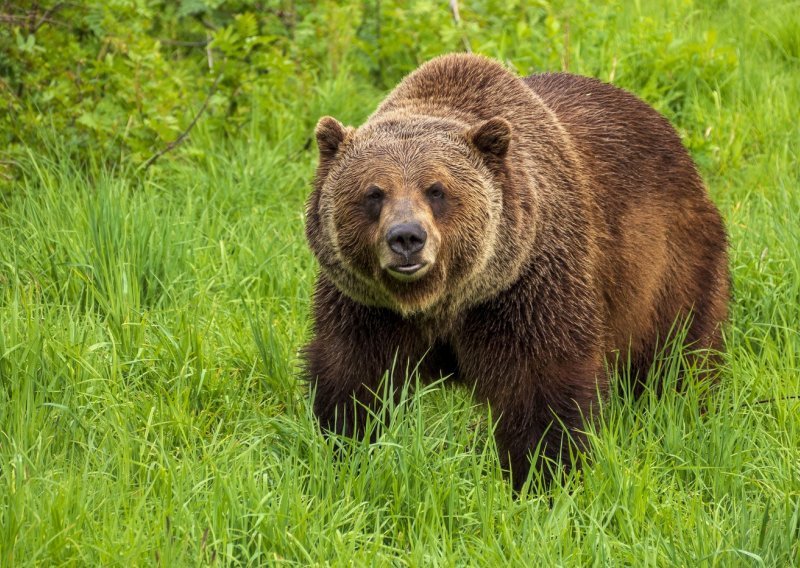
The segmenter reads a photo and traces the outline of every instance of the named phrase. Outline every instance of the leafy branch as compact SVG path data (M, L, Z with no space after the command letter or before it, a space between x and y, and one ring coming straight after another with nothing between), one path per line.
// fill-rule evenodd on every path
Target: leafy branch
M208 107L211 98L216 91L219 82L223 74L219 74L214 81L201 107L185 130L174 140L165 147L157 152L141 165L139 169L147 170L157 160L162 156L171 151L185 140L198 121L200 117Z

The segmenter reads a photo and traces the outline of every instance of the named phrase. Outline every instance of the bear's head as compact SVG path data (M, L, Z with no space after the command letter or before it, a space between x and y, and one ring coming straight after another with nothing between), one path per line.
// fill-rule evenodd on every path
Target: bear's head
M365 305L387 307L404 315L424 313L437 306L459 302L494 254L503 204L503 193L499 180L512 135L510 123L499 116L471 126L453 120L430 117L390 116L365 123L361 128L346 127L331 117L322 117L315 131L320 156L314 190L307 205L307 238L325 274L344 294Z

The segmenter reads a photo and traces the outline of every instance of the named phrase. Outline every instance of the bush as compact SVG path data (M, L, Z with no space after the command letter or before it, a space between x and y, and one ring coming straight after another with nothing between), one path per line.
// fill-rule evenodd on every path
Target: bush
M715 31L709 29L699 42L678 41L645 16L622 22L615 4L584 1L566 3L487 0L461 3L461 22L456 22L446 2L370 0L358 3L305 0L85 0L81 2L0 1L0 52L0 92L7 101L0 119L0 142L6 149L3 174L8 180L14 163L26 150L40 152L53 132L77 161L95 158L114 164L120 160L141 164L184 133L202 108L202 122L216 137L239 136L245 124L260 129L269 139L297 150L308 144L310 139L294 140L288 121L306 121L302 131L310 132L319 110L314 101L323 95L317 87L346 76L352 89L383 92L424 61L445 52L469 49L502 59L519 72L567 69L614 81L638 93L675 118L693 120L685 111L686 101L701 86L708 96L726 82L738 63L733 49L717 45ZM691 141L702 147L701 136Z

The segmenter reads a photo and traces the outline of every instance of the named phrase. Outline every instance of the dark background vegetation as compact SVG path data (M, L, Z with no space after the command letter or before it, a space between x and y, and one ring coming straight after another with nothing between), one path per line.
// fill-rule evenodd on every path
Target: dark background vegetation
M37 148L52 131L76 159L98 158L142 163L185 131L208 98L202 122L220 138L239 135L243 126L256 127L274 141L298 150L309 145L308 134L320 112L320 91L329 81L352 81L356 88L378 93L386 91L408 72L438 53L468 49L498 57L523 74L539 70L570 70L610 80L639 94L686 128L689 144L701 154L709 149L702 134L706 127L687 108L687 97L724 88L739 60L731 43L720 42L713 28L694 40L675 38L673 30L660 27L653 18L642 18L626 29L625 52L597 51L624 11L589 2L530 2L483 0L461 3L457 22L448 2L371 0L352 2L265 0L81 0L50 2L2 0L0 10L0 144L6 148L3 176L13 175L13 160L26 148ZM301 138L285 123L288 115L305 122ZM345 120L360 116L355 108Z

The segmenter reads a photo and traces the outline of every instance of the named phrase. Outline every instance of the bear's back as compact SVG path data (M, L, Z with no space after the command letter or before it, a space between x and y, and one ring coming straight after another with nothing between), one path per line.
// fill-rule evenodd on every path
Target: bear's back
M603 251L601 266L603 295L608 305L610 344L618 346L628 343L633 351L646 347L636 342L670 328L677 314L694 308L698 322L724 320L728 295L725 229L720 216L710 199L694 163L671 124L655 110L630 93L592 78L560 73L530 75L523 80L556 115L580 157L579 166L603 223L594 230ZM717 333L700 322L692 340Z
M546 73L527 76L523 80L556 115L580 153L585 170L597 183L594 187L631 193L670 192L673 196L705 194L704 187L692 161L671 124L655 110L629 92L592 78L564 73ZM610 194L605 198L614 201L617 196Z

